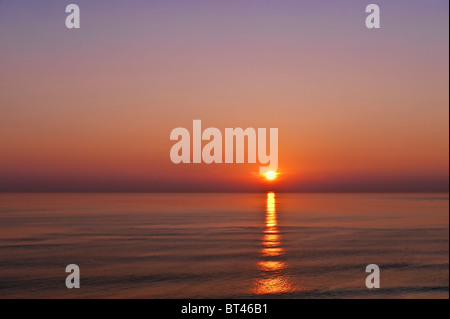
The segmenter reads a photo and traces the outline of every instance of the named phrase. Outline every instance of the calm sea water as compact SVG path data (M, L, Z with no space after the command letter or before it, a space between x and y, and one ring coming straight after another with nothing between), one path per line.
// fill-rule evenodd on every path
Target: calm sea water
M299 298L449 298L449 195L445 194L262 194L0 194L0 298ZM68 290L65 285L65 266L76 263L81 269L81 288ZM369 290L365 285L367 264L377 264L381 270L381 288Z

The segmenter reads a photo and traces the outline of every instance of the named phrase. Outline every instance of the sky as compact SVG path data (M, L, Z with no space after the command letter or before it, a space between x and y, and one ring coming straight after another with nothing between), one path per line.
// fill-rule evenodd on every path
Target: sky
M449 192L449 3L443 0L373 1L247 1L116 1L112 0L34 1L0 1L0 192L81 192L262 191L267 190L301 192ZM266 181L258 173L260 164L172 164L169 154L174 142L169 139L172 128L185 127L191 131L194 119L201 119L203 127L230 128L279 128L279 177L273 182ZM365 28L365 6L372 2L379 5L381 12L381 29ZM77 3L81 11L81 29L65 28L65 5Z

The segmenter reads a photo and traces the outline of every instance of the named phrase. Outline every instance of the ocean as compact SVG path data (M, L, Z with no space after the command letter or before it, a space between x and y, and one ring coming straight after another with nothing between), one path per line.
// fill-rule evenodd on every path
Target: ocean
M100 194L64 193L58 194L0 193L0 298L449 298L449 194L307 194L265 193ZM66 276L65 267L74 263L80 267L80 289L68 289L65 284ZM374 263L380 268L380 288L367 289L365 267Z

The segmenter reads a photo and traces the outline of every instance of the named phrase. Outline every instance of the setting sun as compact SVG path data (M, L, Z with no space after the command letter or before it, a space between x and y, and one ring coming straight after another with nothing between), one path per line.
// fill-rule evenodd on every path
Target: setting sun
M276 178L277 174L275 172L271 171L268 172L263 175L269 180L274 180Z

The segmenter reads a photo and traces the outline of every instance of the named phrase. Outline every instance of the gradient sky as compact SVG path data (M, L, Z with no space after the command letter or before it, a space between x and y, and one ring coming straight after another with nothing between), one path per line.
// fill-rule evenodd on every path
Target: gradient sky
M102 1L98 0L48 1L0 1L0 191L254 191L262 190L332 192L448 191L449 185L449 39L449 1L267 1ZM181 126L192 130L192 119L201 119L204 127L267 127L279 127L279 178L270 184L257 175L259 164L200 164L176 165L170 162L169 152L173 142L168 139L172 129ZM381 30L368 30L365 26L365 4L376 3L381 7ZM70 30L65 27L65 5L75 3L81 7L81 30Z

